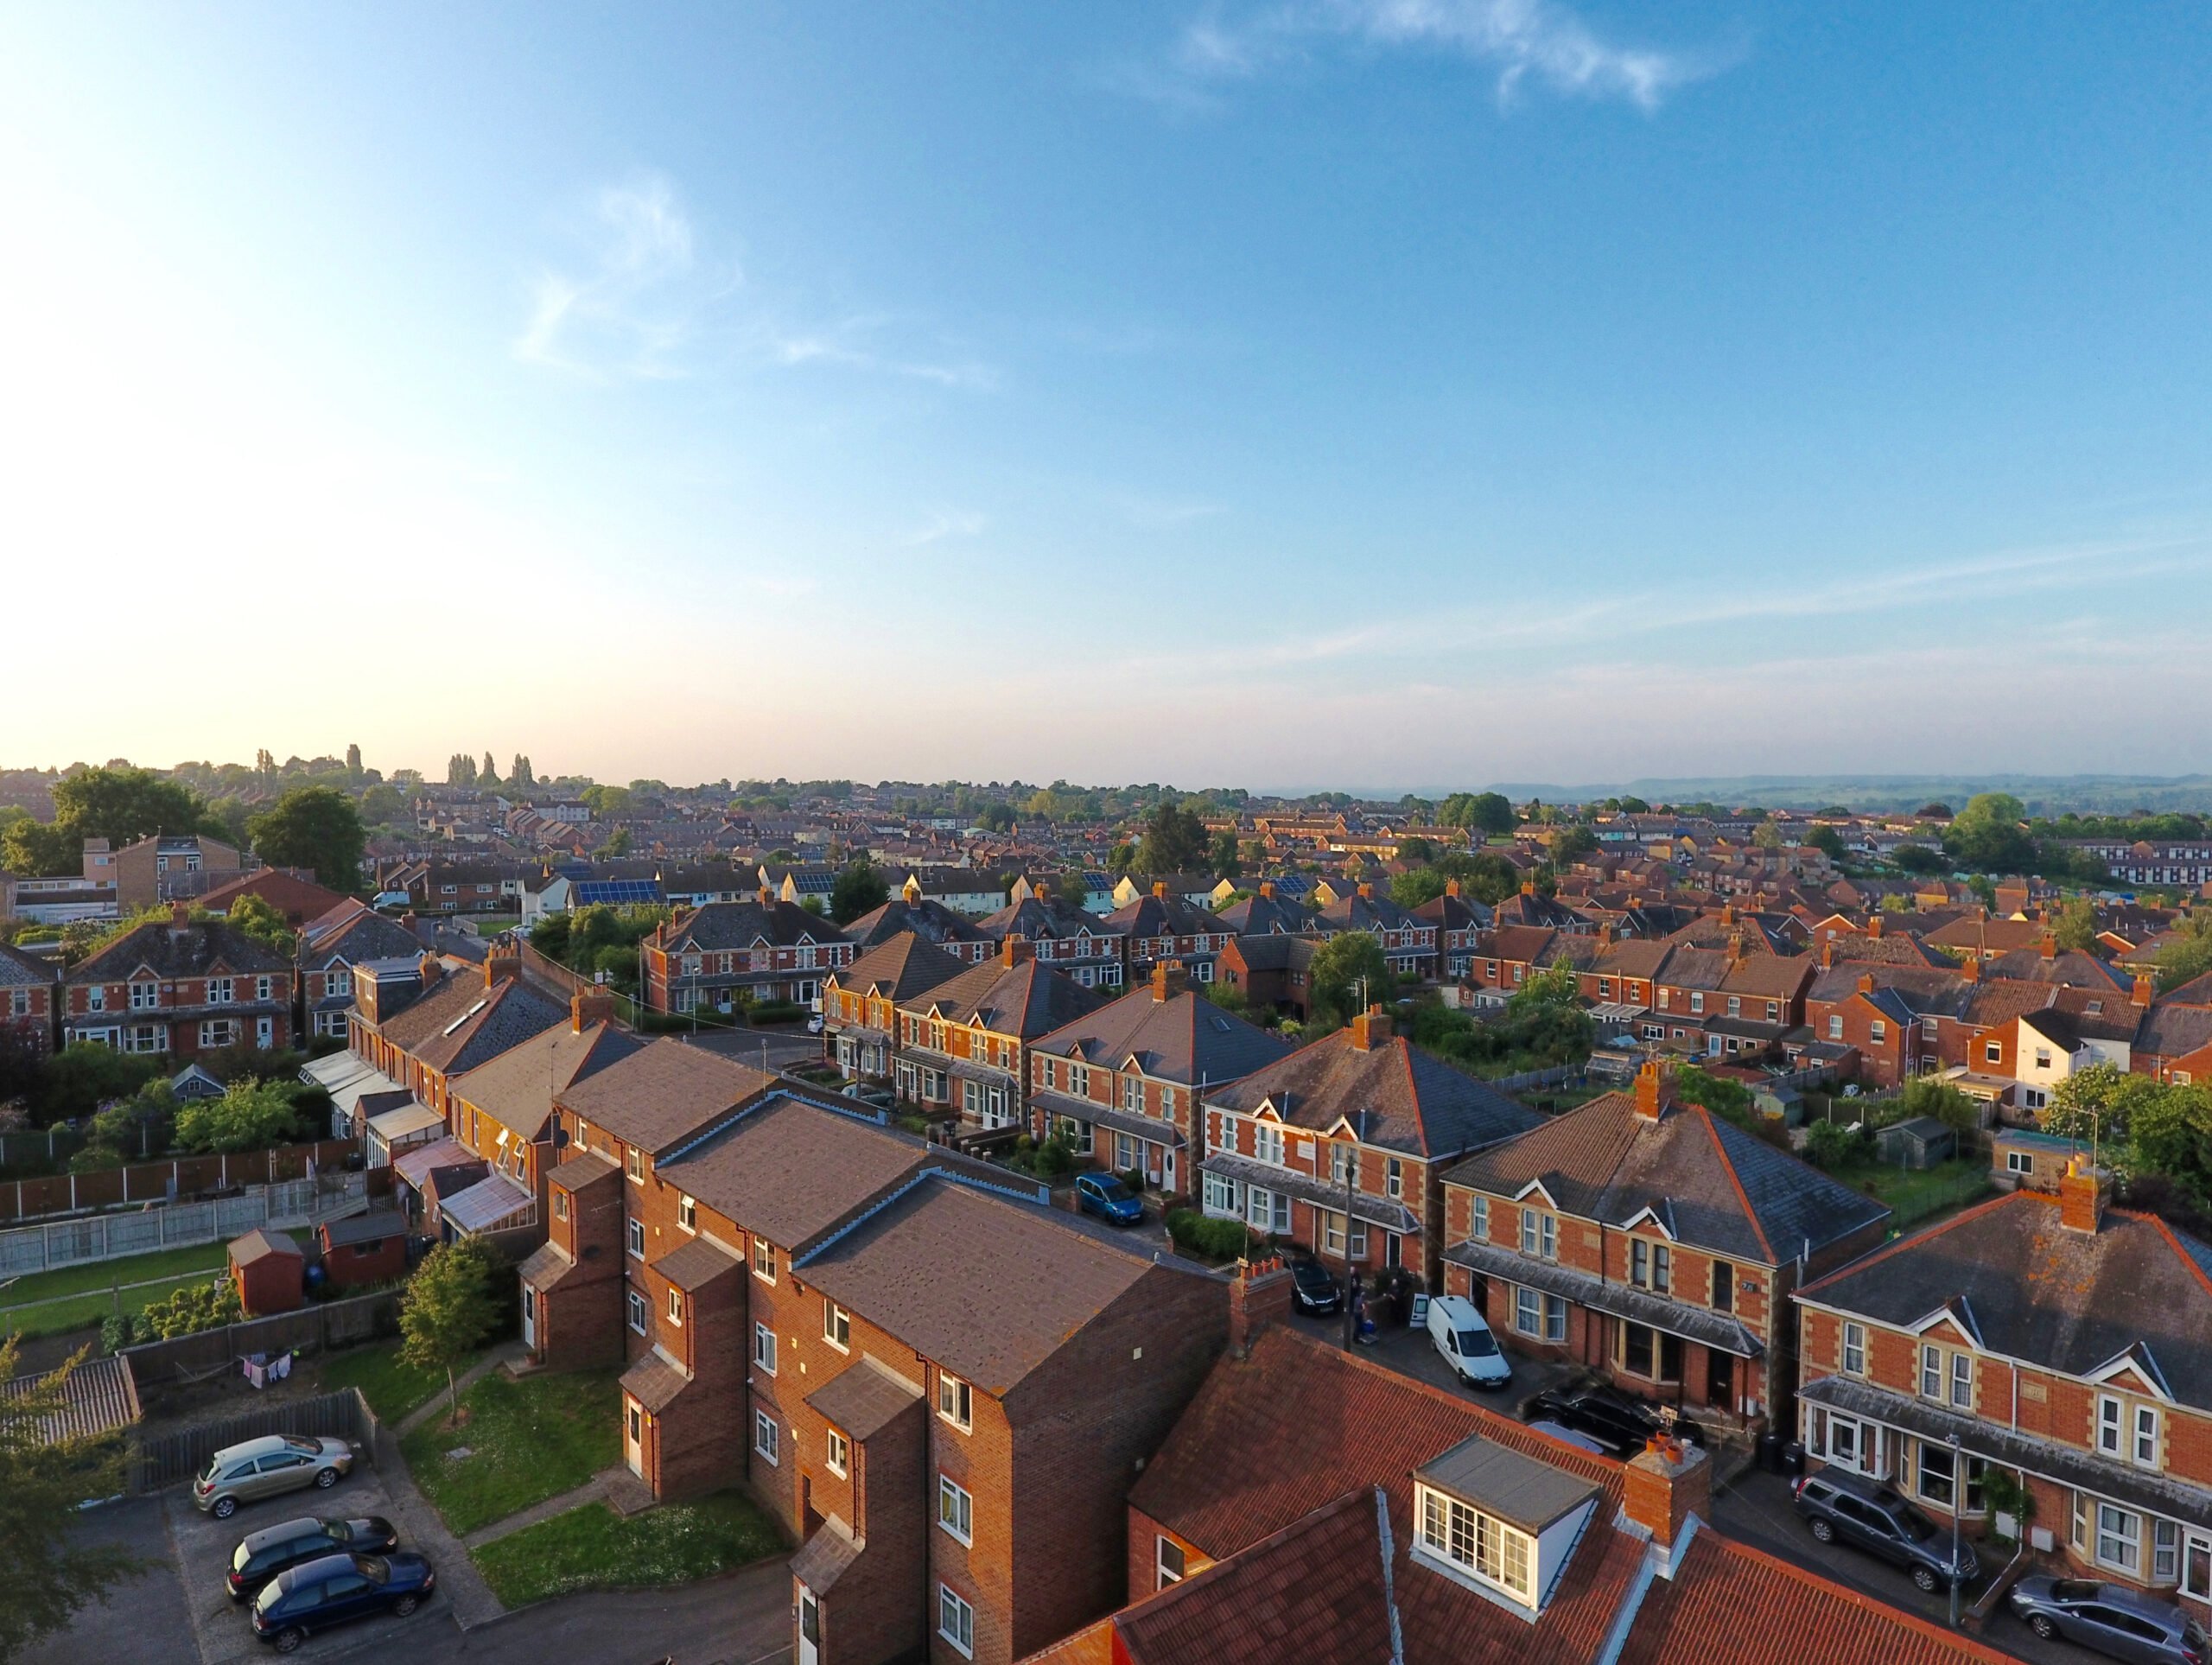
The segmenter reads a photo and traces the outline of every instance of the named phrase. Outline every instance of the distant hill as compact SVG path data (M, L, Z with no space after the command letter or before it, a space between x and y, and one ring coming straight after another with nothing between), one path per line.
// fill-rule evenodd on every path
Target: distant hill
M2212 774L2168 777L2113 775L2050 776L1996 774L1975 775L1754 776L1716 778L1639 778L1616 784L1574 785L1537 783L1501 783L1494 787L1519 803L1531 797L1567 804L1630 795L1656 804L1695 802L1808 810L1838 804L1865 811L1909 811L1933 800L1957 809L1976 793L2001 791L2019 798L2031 815L2057 816L2067 811L2114 814L2134 810L2212 812Z

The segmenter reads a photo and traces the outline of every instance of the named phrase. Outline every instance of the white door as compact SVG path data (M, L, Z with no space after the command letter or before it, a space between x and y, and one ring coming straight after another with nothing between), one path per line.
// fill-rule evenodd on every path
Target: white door
M1162 1164L1162 1191L1172 1196L1177 1192L1177 1173L1176 1153L1173 1147L1164 1147Z
M798 1636L797 1665L818 1665L820 1644L820 1623L818 1602L812 1592L801 1585L798 1594Z
M642 1410L636 1401L626 1400L625 1440L626 1461L632 1472L643 1478L642 1454Z
M537 1305L536 1293L532 1287L525 1284L521 1288L522 1338L526 1347L535 1348L535 1319Z
M270 1050L274 1045L274 1021L272 1017L264 1016L257 1019L257 1046L261 1050Z

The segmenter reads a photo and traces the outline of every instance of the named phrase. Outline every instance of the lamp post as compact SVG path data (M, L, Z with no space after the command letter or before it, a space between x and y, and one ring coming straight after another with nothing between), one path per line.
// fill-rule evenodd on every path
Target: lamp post
M1949 1586L1949 1618L1952 1629L1959 1626L1961 1578L1961 1519L1962 1512L1965 1471L1961 1438L1955 1432L1949 1435L1947 1442L1952 1456L1952 1542Z

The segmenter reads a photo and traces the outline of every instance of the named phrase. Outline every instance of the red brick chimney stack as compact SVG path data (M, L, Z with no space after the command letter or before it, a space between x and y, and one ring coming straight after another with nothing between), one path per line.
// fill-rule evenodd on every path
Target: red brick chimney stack
M2101 1227L2102 1215L2108 1199L2111 1175L2107 1170L2090 1165L2086 1158L2078 1154L2070 1160L2058 1184L2060 1223L2063 1229L2094 1236Z
M1155 880L1151 887L1152 893L1154 897L1165 900L1168 895L1169 887L1165 880Z
M1662 1115L1669 1096L1665 1070L1659 1061L1653 1059L1644 1063L1639 1070L1634 1086L1636 1112L1640 1116L1656 1122Z
M1350 1027L1353 1049L1361 1052L1371 1052L1379 1042L1389 1040L1393 1033L1392 1020L1381 1004L1376 1003L1352 1019Z
M2133 982L2131 998L2133 1005L2139 1008L2148 1008L2152 1003L2154 993L2154 985L2151 977L2146 974L2138 973Z
M581 1035L596 1025L612 1022L615 1014L615 1003L613 994L602 987L576 990L571 1000L572 1033Z
M1281 1257L1239 1264L1230 1285L1229 1348L1233 1357L1248 1357L1252 1345L1269 1323L1288 1318L1291 1312L1294 1284L1288 1266Z
M1018 932L1010 932L1002 939L1000 957L1002 964L1009 969L1018 967L1030 961L1033 956L1034 949L1032 942Z
M1155 1003L1163 1003L1185 991L1187 987L1187 974L1182 963L1177 961L1163 961L1154 966L1151 976L1152 996Z
M1644 1450L1625 1465L1623 1509L1631 1520L1649 1529L1660 1547L1672 1549L1681 1535L1689 1516L1707 1516L1711 1512L1711 1467L1703 1449L1669 1435L1654 1435Z

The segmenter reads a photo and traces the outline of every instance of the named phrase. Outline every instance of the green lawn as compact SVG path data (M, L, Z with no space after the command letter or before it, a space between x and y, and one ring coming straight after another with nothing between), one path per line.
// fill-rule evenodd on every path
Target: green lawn
M399 1357L399 1344L395 1341L353 1348L333 1356L322 1368L321 1376L327 1390L336 1391L350 1387L359 1388L378 1420L392 1424L447 1389L447 1378L442 1371L426 1370L407 1363ZM455 1369L457 1376L473 1360Z
M1834 1176L1855 1189L1875 1197L1893 1211L1892 1227L1903 1228L1935 1214L1962 1207L1987 1193L1992 1183L1986 1164L1963 1159L1923 1170L1901 1169L1895 1164L1857 1163Z
M498 1598L510 1609L558 1595L588 1590L661 1586L695 1579L781 1553L784 1541L772 1522L748 1500L736 1493L720 1493L693 1504L664 1506L624 1520L601 1503L572 1509L474 1550L471 1557Z
M116 1286L158 1281L147 1287L122 1290L121 1310L136 1312L186 1284L206 1281L226 1263L226 1245L214 1242L70 1267L22 1277L0 1289L0 1334L15 1330L28 1337L58 1334L98 1324L118 1308L111 1291Z
M514 1382L496 1370L462 1394L463 1426L448 1429L444 1416L434 1416L404 1439L402 1448L416 1484L460 1535L575 1487L620 1459L618 1373L535 1374ZM461 1458L447 1455L460 1448L471 1453Z

